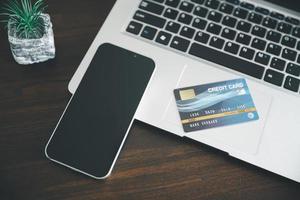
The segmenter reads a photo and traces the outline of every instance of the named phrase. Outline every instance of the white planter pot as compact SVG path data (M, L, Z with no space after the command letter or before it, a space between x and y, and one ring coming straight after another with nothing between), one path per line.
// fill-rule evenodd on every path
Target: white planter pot
M17 37L16 28L10 24L10 20L8 23L8 37L11 49L13 56L17 63L25 65L30 64L42 62L51 59L55 57L55 52L54 37L53 33L52 24L50 20L50 16L47 14L42 14L41 16L44 22L45 33L44 33L43 37L36 39L31 39L21 38Z

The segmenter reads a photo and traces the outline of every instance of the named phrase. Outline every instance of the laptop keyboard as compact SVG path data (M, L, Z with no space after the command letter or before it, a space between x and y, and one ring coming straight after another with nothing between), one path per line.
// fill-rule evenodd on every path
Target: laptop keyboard
M300 20L271 10L238 0L142 0L126 30L128 33L133 34L155 43L178 51L187 54L219 64L225 67L245 74L293 92L299 93L300 79Z

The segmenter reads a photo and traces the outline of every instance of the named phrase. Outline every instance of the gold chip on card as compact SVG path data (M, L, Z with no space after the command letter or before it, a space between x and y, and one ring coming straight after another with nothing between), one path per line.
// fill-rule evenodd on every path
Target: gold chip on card
M179 92L181 100L187 100L195 98L196 95L194 89L189 89L185 90L180 90Z

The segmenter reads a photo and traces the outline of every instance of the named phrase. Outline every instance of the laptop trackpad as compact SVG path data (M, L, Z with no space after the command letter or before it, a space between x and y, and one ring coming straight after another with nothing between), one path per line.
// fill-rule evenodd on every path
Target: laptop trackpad
M226 151L237 150L245 153L254 154L258 153L258 148L261 141L261 137L264 131L264 127L266 123L272 100L272 96L261 89L261 84L255 82L247 79L247 83L259 116L259 120L233 125L209 129L186 133L185 136L190 138L216 147ZM242 77L218 70L218 75L214 76L207 73L203 73L204 70L200 68L187 67L183 73L176 87L180 88L205 84L210 83L223 81L240 78ZM164 121L180 127L182 130L182 127L176 105L175 98L171 97L170 103L164 115ZM201 76L195 76L195 74L199 74Z

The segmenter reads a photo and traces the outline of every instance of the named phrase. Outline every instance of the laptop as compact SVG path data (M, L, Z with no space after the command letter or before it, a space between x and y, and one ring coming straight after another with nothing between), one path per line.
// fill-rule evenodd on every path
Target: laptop
M106 43L111 43L151 58L156 62L156 70L152 80L142 100L135 116L139 120L182 137L187 137L226 152L231 156L295 181L300 182L300 50L300 2L292 0L269 0L265 1L257 0L117 0L113 8L82 61L69 84L69 92L74 93L86 71L99 45ZM173 93L174 89L225 81L235 79L245 79L250 91L259 116L259 120L241 124L189 132L184 132Z

